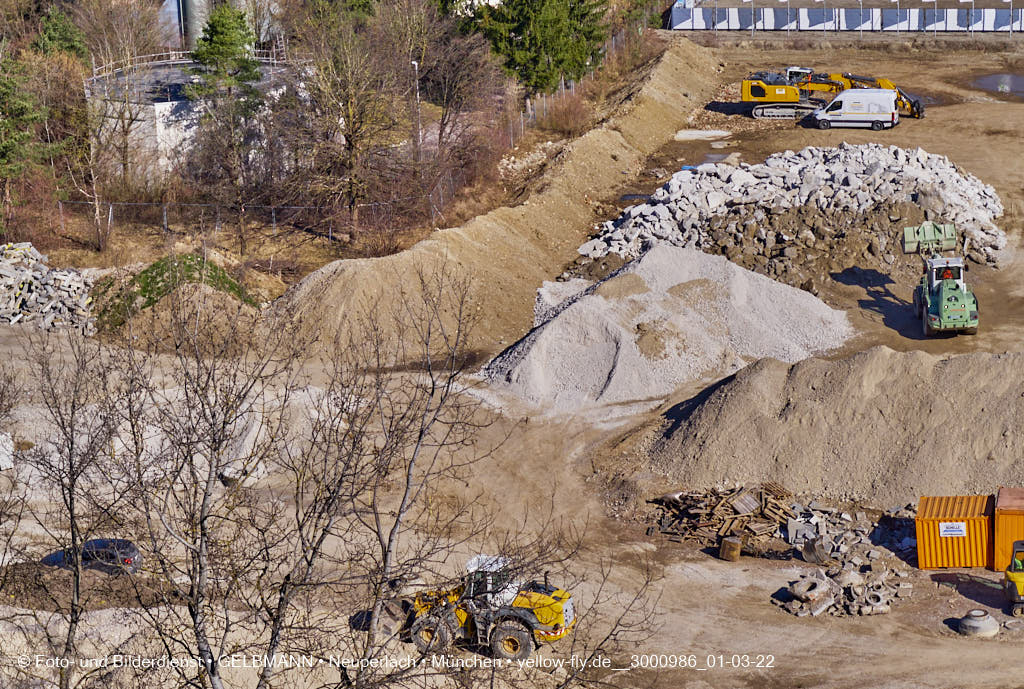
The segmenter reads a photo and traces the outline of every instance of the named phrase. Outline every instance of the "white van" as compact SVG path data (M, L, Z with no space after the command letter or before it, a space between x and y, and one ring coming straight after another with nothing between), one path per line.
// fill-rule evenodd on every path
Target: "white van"
M896 101L897 95L896 91L887 89L848 89L841 92L826 106L815 111L811 116L819 129L828 129L832 127L868 127L876 131L889 127L893 127L900 121Z

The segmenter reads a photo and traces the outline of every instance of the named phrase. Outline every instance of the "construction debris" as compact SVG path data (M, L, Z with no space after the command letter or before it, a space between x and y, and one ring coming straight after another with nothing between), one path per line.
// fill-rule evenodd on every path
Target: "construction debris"
M876 521L868 511L856 509L845 511L814 500L800 501L781 485L767 481L755 488L743 487L733 489L669 493L649 501L660 506L656 525L648 529L649 536L659 531L674 542L693 541L701 545L719 543L728 538L741 538L747 552L768 554L772 538L782 539L808 562L821 567L790 584L787 596L772 600L797 616L885 614L898 599L910 597L913 589L905 564L916 552L913 505L889 510Z
M89 293L92 283L77 271L52 269L46 265L47 257L40 253L29 243L17 243L0 245L0 318L4 318L9 324L35 322L43 329L70 328L78 329L87 335L95 332L94 319L91 314Z
M886 614L898 599L910 597L913 585L903 579L909 575L904 563L914 554L917 541L908 534L913 533L913 507L891 509L877 524L864 511L845 512L811 501L806 508L794 505L801 517L787 525L787 541L799 547L803 560L828 568L817 570L792 583L789 588L790 601L777 601L788 611L799 616L828 614L837 616ZM813 532L806 526L812 522L814 526ZM893 551L900 554L898 560Z
M773 482L766 482L755 488L738 488L731 490L715 490L700 492L679 492L667 494L651 501L662 508L657 520L657 527L650 527L648 533L653 534L655 529L675 541L692 540L705 545L716 543L723 538L733 536L743 537L747 548L753 548L778 535L781 528L797 516L787 503L792 496L783 486Z

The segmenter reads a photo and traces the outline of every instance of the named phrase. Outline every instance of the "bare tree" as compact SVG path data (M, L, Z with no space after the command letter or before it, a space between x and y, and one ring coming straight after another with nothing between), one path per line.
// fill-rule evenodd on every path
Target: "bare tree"
M99 94L85 102L81 119L85 136L79 147L78 154L67 158L67 178L81 197L89 201L93 211L94 244L97 251L104 252L108 246L112 230L109 214L104 213L104 200L137 190L156 174L155 162L144 141L147 107L128 89L118 93Z
M400 126L393 103L398 90L396 75L386 67L385 46L373 28L343 14L339 3L319 3L303 19L300 30L300 49L309 59L309 63L299 63L309 91L311 116L309 124L307 165L295 182L328 207L346 207L354 225L358 223L358 205L367 197L374 153L389 145L388 136ZM400 82L407 87L412 85L407 77Z
M137 57L160 52L174 41L173 37L165 35L159 17L160 2L156 0L138 0L131 2L120 0L77 0L72 6L72 18L85 36L87 46L96 65L104 65L120 61L126 66L132 65Z
M279 18L278 4L272 0L244 0L243 8L258 43L264 44L272 39L272 31Z
M10 558L14 551L14 543L24 511L24 496L21 488L15 479L16 471L15 467L0 467L0 593L3 589L10 573ZM0 364L0 427L8 427L13 410L23 399L23 388L14 369L8 363ZM15 450L13 438L11 436L11 451Z
M53 656L65 660L57 670L55 685L62 689L75 686L81 623L91 600L84 586L83 545L100 530L110 525L123 497L111 491L102 464L114 435L116 416L114 406L117 395L112 395L111 371L98 344L74 332L55 336L34 335L28 345L28 356L39 399L51 434L47 441L19 455L34 483L49 499L30 503L28 512L57 549L55 556L69 573L70 593L55 588L49 592L61 624L54 625L48 620L38 625Z
M475 140L481 113L501 110L498 106L504 95L503 78L486 42L479 34L464 35L453 26L448 26L441 40L432 43L433 58L424 74L424 92L440 109L438 124L438 159L461 162L471 159L478 153L479 142Z

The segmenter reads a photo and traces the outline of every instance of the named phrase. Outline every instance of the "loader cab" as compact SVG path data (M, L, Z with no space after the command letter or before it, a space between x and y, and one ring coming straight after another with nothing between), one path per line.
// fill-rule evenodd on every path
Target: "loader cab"
M1004 592L1011 609L1011 614L1016 617L1024 616L1024 539L1013 542L1011 558L1004 575Z
M1012 573L1024 573L1024 541L1018 541L1013 545L1015 546L1011 557L1010 563L1007 570Z
M933 292L937 289L947 280L952 280L960 290L966 290L964 278L964 273L967 269L963 258L954 258L934 257L928 261L929 290Z
M495 608L505 605L510 605L519 593L521 581L517 580L511 568L510 563L506 558L490 556L478 556L471 559L467 565L466 583L464 597L472 599L482 599L491 607Z

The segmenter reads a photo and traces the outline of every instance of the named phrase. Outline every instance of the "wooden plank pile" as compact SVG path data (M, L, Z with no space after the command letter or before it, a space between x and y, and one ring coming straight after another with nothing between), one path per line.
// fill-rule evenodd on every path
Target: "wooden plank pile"
M766 482L756 487L742 487L729 490L716 490L670 493L649 501L659 506L656 525L648 528L648 535L660 532L673 541L692 540L704 545L716 544L721 538L732 536L743 537L748 548L772 539L792 519L798 517L789 504L793 495L778 483Z
M30 243L0 244L0 318L11 324L22 322L36 322L42 329L77 328L87 335L95 332L95 326L90 307L91 299L89 295L92 283L77 271L50 269L46 264L46 256L42 255Z

